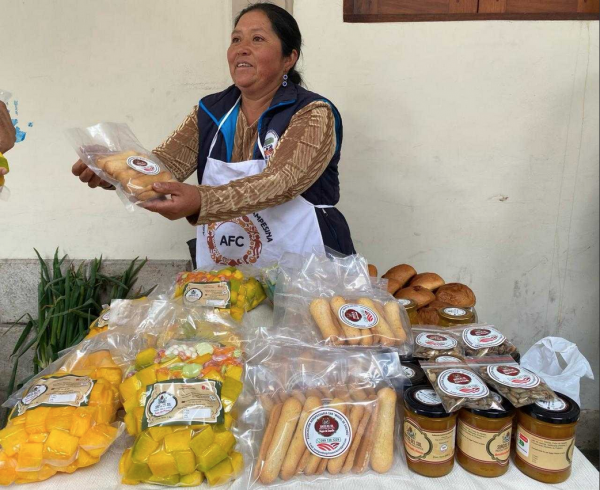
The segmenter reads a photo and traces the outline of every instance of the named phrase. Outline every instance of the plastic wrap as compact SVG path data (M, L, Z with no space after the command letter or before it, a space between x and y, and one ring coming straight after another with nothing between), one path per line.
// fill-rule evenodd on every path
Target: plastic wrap
M444 329L434 326L421 326L412 328L414 340L413 353L414 358L429 359L444 356L464 356L464 350L457 332L449 329Z
M493 325L485 324L470 324L452 328L452 332L456 334L462 344L464 350L465 356L475 357L479 357L495 355L507 355L516 356L518 353L516 346L511 342L497 329Z
M466 363L472 369L488 384L509 401L515 407L520 407L541 401L552 401L556 396L554 392L540 376L522 367L510 356L487 356L479 358L467 358Z
M211 486L226 483L241 473L244 463L243 456L235 448L237 442L231 428L234 423L233 408L242 390L243 363L242 354L242 342L233 325L211 308L187 307L180 302L160 301L122 301L111 304L110 325L133 325L143 344L127 368L119 389L126 414L124 419L129 435L137 436L131 448L125 451L119 464L124 483L133 484L145 482L170 486L196 486L206 479Z
M245 475L246 488L254 488L262 484L276 486L295 481L307 484L315 481L364 475L372 472L383 473L390 477L406 475L399 433L401 427L397 400L402 398L402 387L406 381L396 353L378 353L373 350L310 346L304 343L275 340L268 344L258 341L250 346L245 391L240 401L241 413L239 429L252 458Z
M163 198L163 195L156 193L151 186L155 183L176 181L170 172L157 156L144 148L127 125L118 123L102 123L86 128L75 128L67 131L67 135L79 157L94 173L104 180L116 186L118 195L130 211L136 210L134 205L154 199Z
M339 258L312 255L302 260L296 259L294 264L280 265L281 271L279 275L275 295L274 327L271 336L302 340L310 344L348 346L374 346L394 349L404 356L411 355L412 345L410 322L403 307L388 293L371 281L366 260L358 255Z
M444 363L421 361L420 364L434 389L442 401L445 410L449 413L455 412L465 406L476 409L485 410L495 409L502 410L501 400L495 398L483 380L464 362L450 362Z
M7 426L0 432L0 484L41 482L57 473L70 473L96 463L123 430L123 424L115 421L117 411L120 406L118 388L121 379L123 358L113 354L118 346L125 356L128 348L123 338L108 339L105 334L83 342L56 361L7 400L3 406L12 408Z

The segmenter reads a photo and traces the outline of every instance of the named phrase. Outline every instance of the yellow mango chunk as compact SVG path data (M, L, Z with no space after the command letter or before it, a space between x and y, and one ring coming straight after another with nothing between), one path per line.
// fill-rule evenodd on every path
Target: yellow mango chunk
M116 366L114 367L101 367L96 370L96 374L97 378L105 379L111 383L118 386L121 382L122 374L121 369Z
M34 471L40 469L42 465L44 443L23 443L20 448L17 460L17 470Z
M42 433L47 432L45 423L47 416L52 408L46 407L37 407L37 408L26 411L25 416L26 416L25 429L28 434Z
M161 442L166 435L173 433L173 428L169 426L162 427L152 427L147 429L147 431L153 439L157 442Z
M45 421L47 432L49 432L55 429L67 431L70 429L75 411L76 411L76 407L66 406L68 407L53 407L48 414Z
M131 463L125 475L125 479L138 482L146 481L153 475L147 463L141 463L131 462Z
M219 444L213 443L207 448L203 451L197 459L197 469L205 473L225 459L227 458L227 453Z
M179 482L181 486L186 487L200 486L205 478L201 472L196 471L188 475L181 476Z
M140 370L149 366L153 364L158 353L156 349L152 348L148 348L138 353L136 357L135 364L136 369Z
M97 463L100 458L98 457L94 457L87 452L87 451L80 447L78 450L78 454L75 463L79 468L87 467Z
M210 469L205 472L206 477L208 482L211 486L221 485L228 482L232 478L234 471L230 459L225 459Z
M157 382L156 373L157 365L152 365L148 367L137 372L136 376L141 382L143 386L146 386Z
M227 367L226 365L225 375L234 379L241 382L241 378L243 373L243 369L241 366L233 365L228 365Z
M0 444L4 452L8 456L14 456L18 451L20 445L28 441L29 434L27 433L23 424L17 425L10 425L0 431Z
M187 430L175 432L164 437L164 444L166 452L170 453L178 451L183 451L189 449L190 445L191 437L191 431L188 427Z
M174 452L173 455L175 459L177 468L180 475L187 475L193 473L195 470L196 462L194 453L190 450L183 450L185 451Z
M92 423L97 407L91 407L78 407L73 414L72 418L72 422L69 430L70 434L76 437L81 437L89 429Z
M45 460L61 462L72 460L74 458L78 448L79 442L79 438L72 436L67 432L60 430L55 429L51 430L47 439L43 445L43 456Z
M13 483L16 478L16 461L8 456L2 451L0 451L0 485L9 485Z
M49 465L45 465L38 471L21 471L17 470L17 477L15 483L19 484L36 482L43 481L55 475L57 471L56 468Z
M190 442L189 447L195 454L197 458L214 442L215 434L211 426L207 426L206 428L192 438Z
M38 434L33 434L29 435L27 443L28 442L45 442L47 439L49 434L47 433L40 433Z
M230 456L230 460L232 465L233 471L233 475L237 477L243 472L244 466L244 461L243 456L240 452L233 451Z
M106 424L97 424L89 429L79 440L79 445L89 453L93 457L100 457L106 450L116 437L118 431L116 428Z
M178 474L174 474L166 477L160 477L156 475L151 476L147 481L153 483L166 486L176 486L179 482L180 478Z
M128 469L131 465L131 452L132 452L131 448L127 448L123 453L119 461L119 472L122 476L123 475L127 472Z
M227 431L222 431L224 432L219 432L215 433L214 443L220 445L225 452L228 453L232 450L236 443L235 437L231 432Z
M168 477L178 473L177 467L175 459L172 455L161 450L150 455L148 461L148 465L154 476L163 477Z
M226 376L222 388L221 392L221 396L225 412L229 412L232 408L234 404L237 400L242 391L243 387L243 383L231 377Z
M136 421L135 416L131 413L126 413L124 417L124 421L126 426L126 429L128 434L133 436L137 434L138 433Z
M142 384L140 380L135 376L131 376L121 383L119 387L119 391L123 400L127 400L135 397L139 389L142 388Z
M150 455L158 449L161 443L155 441L147 432L143 432L136 440L132 449L131 459L135 462L147 462Z

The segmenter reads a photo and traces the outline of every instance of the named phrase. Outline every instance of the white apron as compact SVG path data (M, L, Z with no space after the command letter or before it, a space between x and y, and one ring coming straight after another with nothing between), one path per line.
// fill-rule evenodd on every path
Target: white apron
M314 206L301 196L299 196L283 204L225 222L219 222L197 227L196 261L199 268L214 263L231 266L237 266L243 264L254 264L262 267L279 260L285 252L325 254L325 248L314 207L328 208L333 206ZM210 148L201 184L211 186L225 185L233 181L260 174L266 169L266 158L259 134L258 143L263 159L234 163L230 163L211 158L211 154L222 126L240 102L240 98L221 122Z

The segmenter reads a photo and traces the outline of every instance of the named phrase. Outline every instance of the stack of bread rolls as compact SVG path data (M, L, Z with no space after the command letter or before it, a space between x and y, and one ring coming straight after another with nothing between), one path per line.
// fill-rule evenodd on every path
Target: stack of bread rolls
M437 310L446 307L473 308L476 304L476 297L472 290L466 285L459 283L452 283L446 284L443 278L437 274L432 272L419 273L411 266L407 264L400 264L387 271L381 278L388 280L388 292L398 298L413 300L417 305L420 323L426 325L438 325L440 319ZM376 266L369 265L369 272L372 277L377 277L378 273Z

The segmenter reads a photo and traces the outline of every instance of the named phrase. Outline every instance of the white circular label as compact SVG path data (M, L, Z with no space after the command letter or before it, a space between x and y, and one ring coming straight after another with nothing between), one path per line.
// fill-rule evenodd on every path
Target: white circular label
M422 403L426 405L433 406L443 404L441 399L434 390L430 389L424 389L418 391L415 395L415 399Z
M486 372L492 379L501 384L512 388L531 389L537 387L541 381L539 377L530 371L526 370L515 364L516 365L493 365L487 366Z
M361 329L370 329L377 325L379 321L378 315L370 308L356 304L345 304L339 309L338 316L343 323L351 327Z
M47 391L48 387L44 385L36 385L30 389L28 394L22 399L22 404L27 405L31 403L44 393Z
M413 378L416 374L415 370L409 367L402 366L403 371L406 377L407 376L409 378Z
M504 335L494 328L485 326L487 327L473 327L465 329L462 336L466 345L473 349L480 349L498 346L505 342L506 339Z
M416 339L417 344L428 348L438 350L442 350L451 349L457 346L457 341L453 338L444 334L438 333L431 333L423 332L418 335Z
M436 358L435 357L435 362L438 363L457 362L462 362L462 360L456 357L450 356L440 356Z
M239 223L231 221L227 221L220 224L215 231L215 244L218 251L222 256L231 259L239 260L247 253L251 243L250 237L247 231Z
M450 307L448 308L444 308L443 311L446 314L450 316L463 316L467 314L467 311L460 308L454 307Z
M560 398L556 397L549 401L540 400L542 401L536 401L535 404L544 409L549 411L556 412L560 412L566 410L568 407L567 403Z
M189 302L193 303L201 299L203 295L202 291L199 289L195 288L191 288L186 291L185 295L185 299Z
M165 392L161 393L155 400L154 399L148 408L151 414L156 417L160 417L165 415L171 412L177 405L177 399L170 393Z
M338 410L329 408L322 408L311 413L304 426L304 442L309 451L316 456L326 459L333 459L345 453L348 449L352 440L352 430L351 425L348 419L343 413Z
M438 376L437 384L443 392L450 396L472 399L479 399L488 396L489 390L484 382L474 373L470 371L462 369L447 369Z
M131 168L143 174L148 175L158 175L161 170L159 165L151 160L147 158L140 156L132 156L127 159L127 165Z

